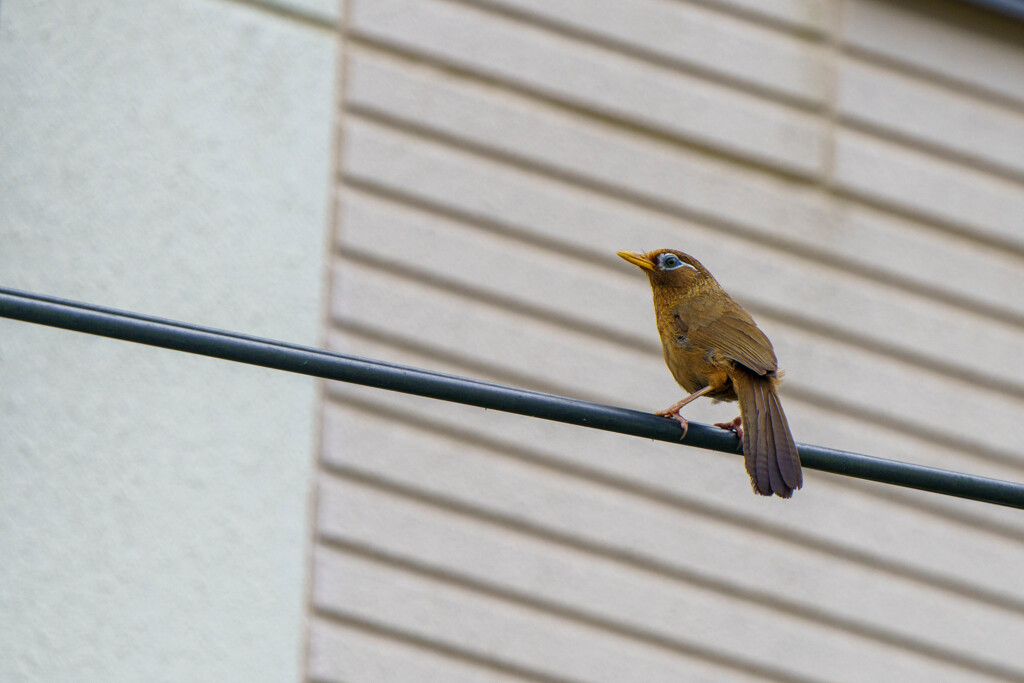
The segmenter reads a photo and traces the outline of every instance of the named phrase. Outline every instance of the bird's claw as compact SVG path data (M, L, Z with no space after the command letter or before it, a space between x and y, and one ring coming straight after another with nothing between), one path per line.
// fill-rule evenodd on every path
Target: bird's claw
M656 411L655 414L661 416L670 418L678 422L681 426L683 431L680 440L685 439L688 429L688 421L680 415L678 411L671 408L668 409Z
M741 417L737 417L730 422L719 423L715 423L714 426L734 432L739 440L742 442L743 434Z

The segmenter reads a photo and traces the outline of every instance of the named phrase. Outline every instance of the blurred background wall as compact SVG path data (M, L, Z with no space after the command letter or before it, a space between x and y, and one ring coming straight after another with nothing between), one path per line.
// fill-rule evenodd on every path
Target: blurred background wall
M301 676L308 564L311 478L315 463L319 386L314 380L0 319L0 681L288 681ZM337 41L334 31L243 3L191 0L12 2L0 7L0 284L312 345L320 344ZM324 2L325 23L337 7Z
M695 254L758 319L788 372L782 395L797 440L1018 481L1024 480L1024 362L1024 22L967 3L851 0L351 0L347 2L165 2L5 3L0 14L0 182L2 283L650 411L682 396L662 363L646 279L613 252L673 246ZM15 559L0 570L4 680L57 680L86 665L102 679L338 681L1024 680L1024 529L1019 512L810 472L792 501L754 497L739 458L336 384L319 393L312 381L7 322L0 329L0 541ZM737 407L699 402L686 415L702 421L732 419Z

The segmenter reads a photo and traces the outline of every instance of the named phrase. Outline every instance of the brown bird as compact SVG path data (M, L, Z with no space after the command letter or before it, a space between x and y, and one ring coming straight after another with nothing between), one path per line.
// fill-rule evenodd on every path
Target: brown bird
M682 407L701 396L724 401L739 401L741 416L732 422L718 425L735 431L742 442L746 468L755 493L768 496L775 494L787 499L803 485L799 455L776 391L780 379L777 361L772 345L747 311L729 296L705 267L691 256L677 250L661 249L645 253L620 251L617 255L644 270L651 282L657 324L667 365L675 379L690 395L657 414L678 419L686 434L687 422L679 413Z

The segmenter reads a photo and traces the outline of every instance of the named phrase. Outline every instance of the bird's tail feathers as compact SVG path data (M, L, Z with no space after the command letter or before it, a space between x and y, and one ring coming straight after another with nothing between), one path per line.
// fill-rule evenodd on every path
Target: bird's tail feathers
M752 487L756 493L768 496L774 494L784 498L791 497L794 490L802 487L802 473L798 452L776 392L774 378L741 371L732 378L738 398L743 424L743 447L746 469L751 478Z

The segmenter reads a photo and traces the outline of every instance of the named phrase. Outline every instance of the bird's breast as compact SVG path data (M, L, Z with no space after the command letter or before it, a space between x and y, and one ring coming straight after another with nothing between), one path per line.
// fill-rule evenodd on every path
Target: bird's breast
M689 393L695 392L707 386L712 386L712 391L707 395L718 400L736 400L736 395L728 375L731 363L722 359L711 349L692 342L689 338L672 330L665 330L662 339L665 362L677 383Z

